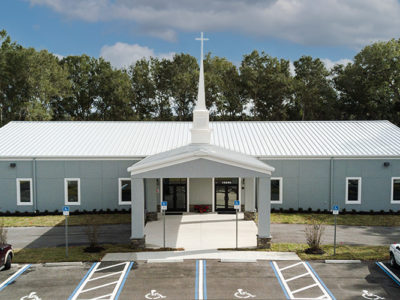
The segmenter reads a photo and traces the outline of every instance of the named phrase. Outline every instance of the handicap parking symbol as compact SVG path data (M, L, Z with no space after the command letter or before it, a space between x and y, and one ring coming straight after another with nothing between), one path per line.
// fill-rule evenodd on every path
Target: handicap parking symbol
M257 296L255 295L253 295L248 292L243 290L244 289L237 289L237 291L234 295L236 298L243 299L253 298Z
M377 300L386 299L384 298L369 292L368 290L363 290L363 292L362 297L366 299L375 300Z
M39 298L36 294L36 292L31 292L30 294L19 299L22 300L41 300L41 298Z
M145 295L145 298L148 299L163 299L168 297L161 295L163 294L158 293L157 290L151 290L151 292Z

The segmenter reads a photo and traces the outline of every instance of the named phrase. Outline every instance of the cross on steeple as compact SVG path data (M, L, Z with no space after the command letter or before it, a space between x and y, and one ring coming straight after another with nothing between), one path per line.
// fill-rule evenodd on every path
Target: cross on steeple
M203 60L203 51L204 41L209 40L203 36L203 32L201 32L201 37L195 39L201 41L201 47L200 68L199 77L198 92L197 101L194 108L193 113L193 124L191 130L191 143L198 143L209 144L210 142L212 129L209 126L209 112L207 109L205 99L204 73Z
M208 38L204 38L203 36L203 32L201 32L201 36L200 38L196 38L196 40L200 40L201 42L201 60L203 60L203 42L209 40Z

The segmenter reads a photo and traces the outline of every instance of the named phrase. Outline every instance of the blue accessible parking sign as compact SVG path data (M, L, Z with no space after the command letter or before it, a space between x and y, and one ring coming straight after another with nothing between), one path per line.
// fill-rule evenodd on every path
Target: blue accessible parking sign
M339 213L339 206L338 205L334 205L332 210L334 215L340 214Z
M63 209L63 215L68 216L69 214L69 206L63 206L62 211Z
M235 200L234 203L234 209L240 209L240 201L239 200Z
M167 210L167 201L162 201L161 204L161 210Z

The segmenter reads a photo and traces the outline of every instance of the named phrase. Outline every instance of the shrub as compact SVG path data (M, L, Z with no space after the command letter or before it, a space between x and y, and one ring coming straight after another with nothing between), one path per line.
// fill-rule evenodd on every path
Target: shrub
M321 248L321 238L324 232L325 228L322 224L322 221L319 221L315 218L311 218L310 223L311 224L306 225L305 231L306 241L306 242L309 247L306 251L307 253L320 254L324 253L322 249Z

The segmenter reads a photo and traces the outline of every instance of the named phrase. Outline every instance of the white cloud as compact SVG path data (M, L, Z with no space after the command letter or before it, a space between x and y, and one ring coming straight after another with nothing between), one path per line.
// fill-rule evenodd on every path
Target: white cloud
M113 66L118 68L127 67L138 60L142 58L156 57L161 58L171 59L175 53L172 52L163 54L164 53L156 54L154 50L145 46L141 46L137 44L130 44L118 42L112 46L106 45L101 48L100 55L102 57L106 60L110 62Z
M55 53L52 54L55 56L60 60L62 60L64 57L65 56Z
M231 31L258 36L266 36L283 39L298 43L310 45L346 45L358 48L376 40L384 40L398 36L400 25L400 4L398 0L325 0L321 1L309 0L205 0L201 1L195 0L82 0L27 0L33 5L44 5L65 16L85 20L90 22L119 20L130 21L139 28L142 32L168 40L176 40L176 31L183 31L189 32L198 31Z
M345 58L337 60L338 61L333 61L327 58L323 59L320 60L325 64L325 67L329 70L330 70L336 65L341 64L346 66L349 63L353 63L353 61L349 59Z

